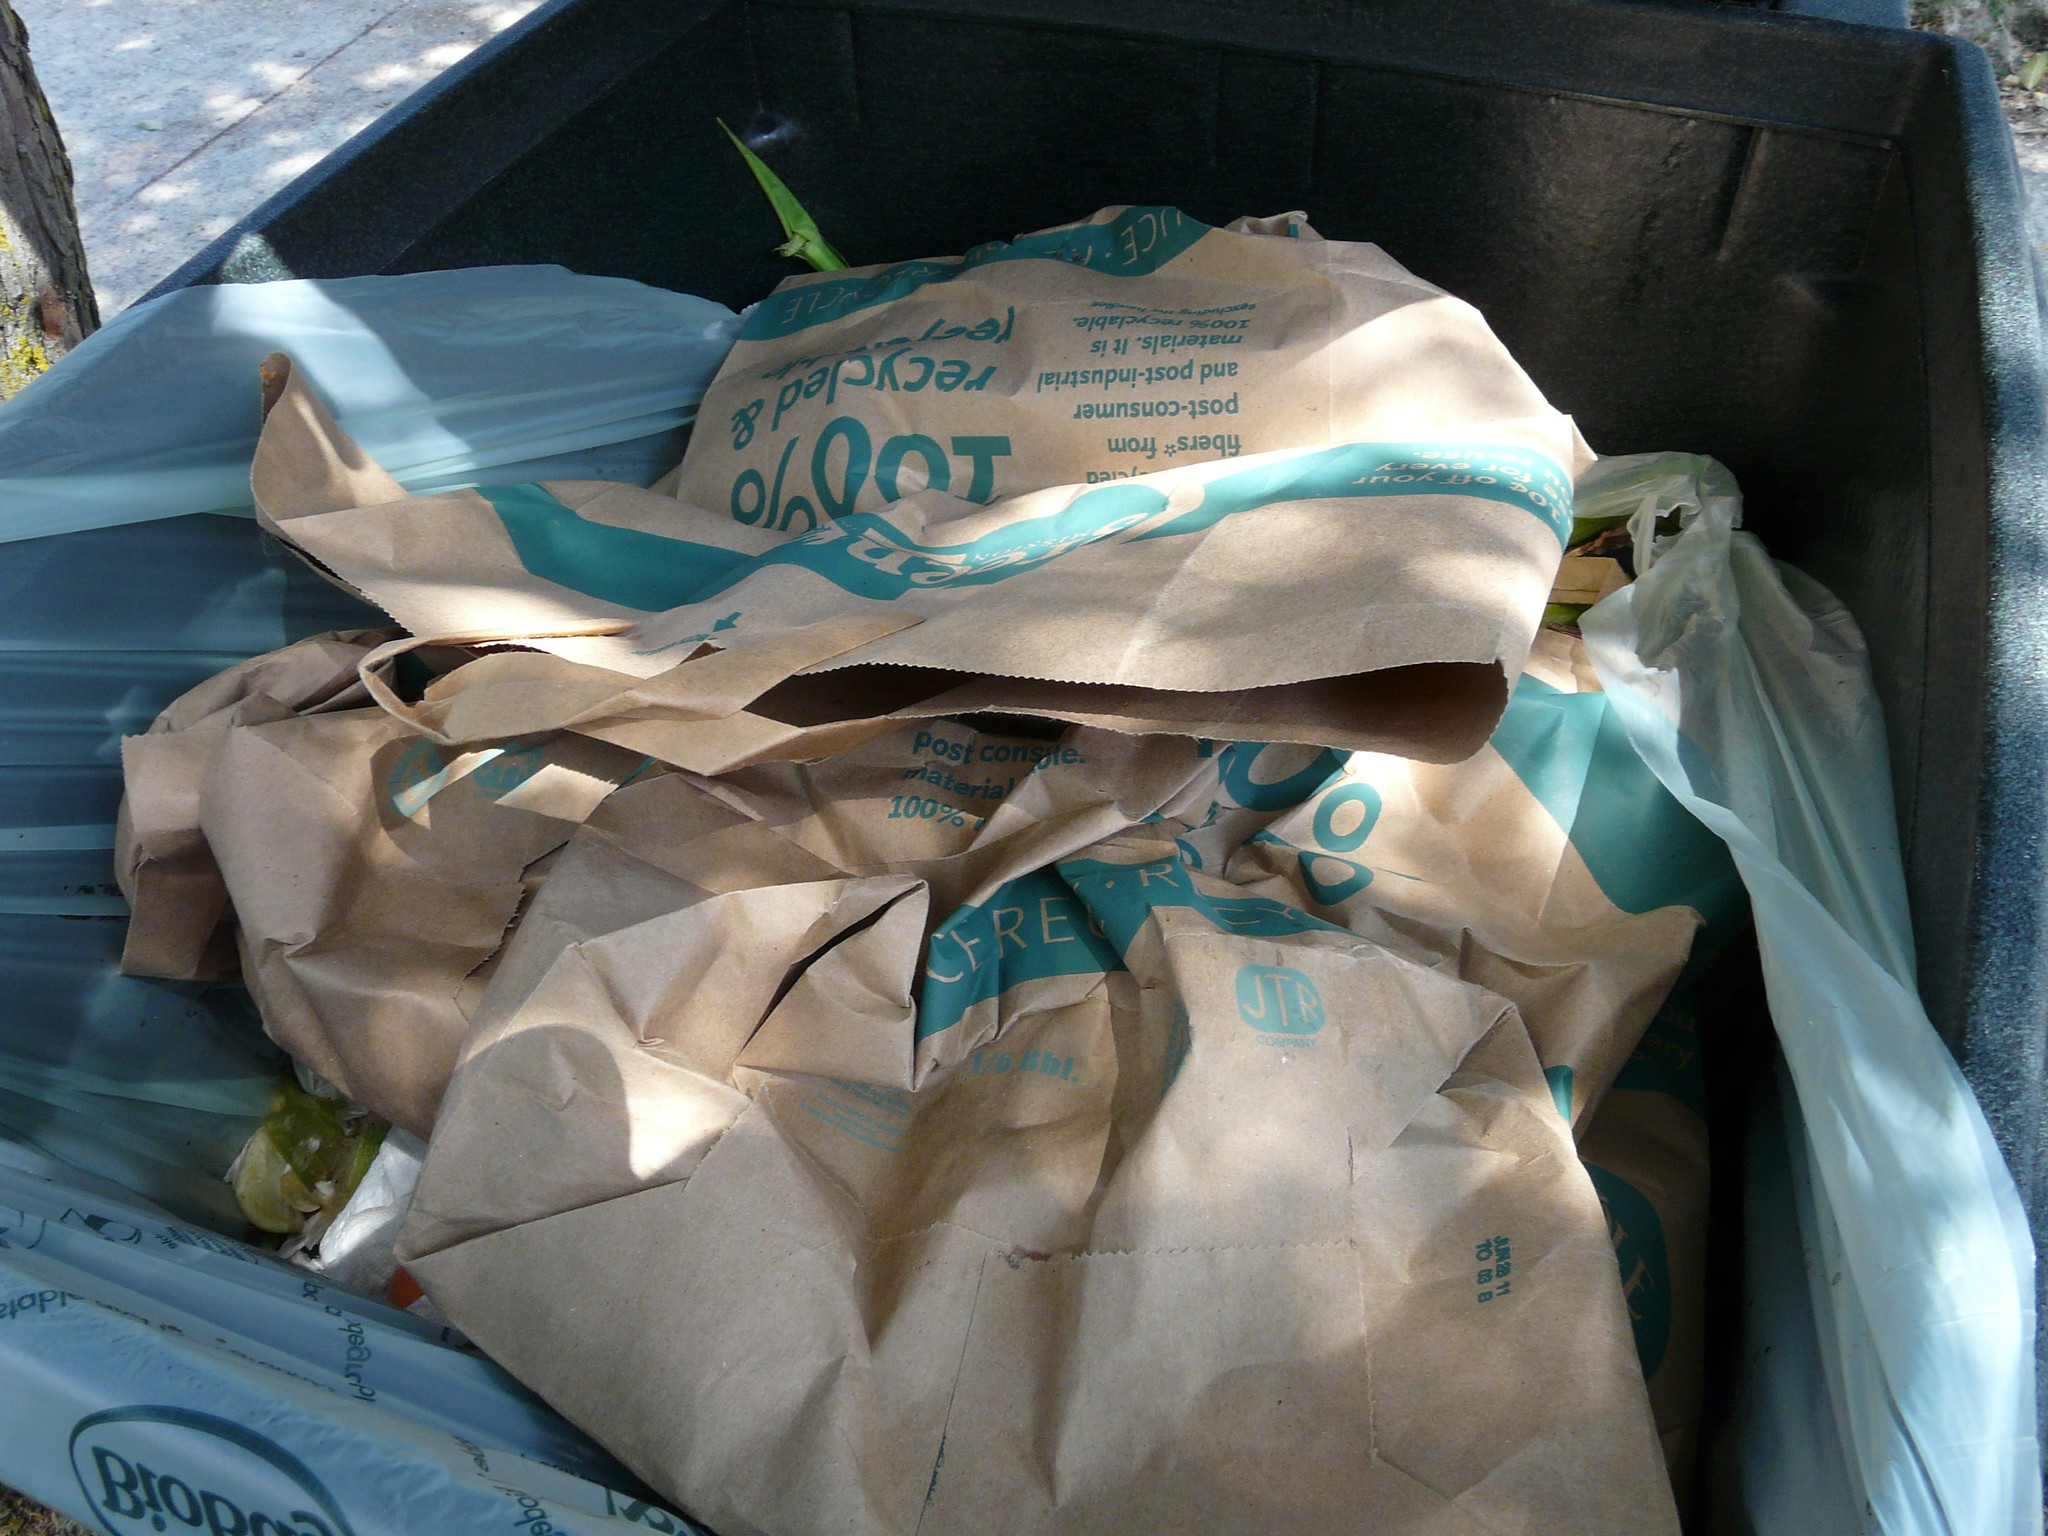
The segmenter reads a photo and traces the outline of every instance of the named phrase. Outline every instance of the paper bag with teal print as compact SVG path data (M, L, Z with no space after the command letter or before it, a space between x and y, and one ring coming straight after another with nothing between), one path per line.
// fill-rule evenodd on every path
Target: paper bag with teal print
M1331 775L1336 753L1291 745L1220 745L1171 737L1139 738L1077 726L1056 739L1014 736L947 719L901 728L857 750L814 764L770 763L711 777L682 776L718 804L751 820L834 875L914 877L926 890L928 949L919 980L911 1087L958 1062L997 1034L999 996L1026 979L1049 987L1092 986L1107 953L1047 872L1052 865L1110 836L1146 824L1177 829L1192 856L1195 843L1239 843Z
M1428 459L1455 445L1551 461L1573 476L1591 457L1472 307L1413 275L1375 245L1322 239L1300 212L1213 228L1172 207L1108 207L1087 219L949 256L790 277L751 312L706 398L675 487L680 498L749 526L801 534L932 489L978 505L1053 486L1116 483L1185 464L1363 442Z
M707 764L699 738L748 734L752 758L721 745L717 763L815 758L849 746L848 727L976 712L1023 714L1125 732L1328 744L1452 762L1478 747L1497 718L1542 614L1570 524L1570 477L1588 458L1568 418L1550 409L1471 309L1414 280L1370 247L1180 224L1158 261L1075 260L1167 210L1113 210L1088 223L956 263L918 264L918 280L858 273L829 321L742 344L712 394L744 393L808 348L901 370L875 349L915 317L930 346L1003 349L956 390L951 367L930 359L931 388L875 392L853 415L807 425L809 406L772 410L743 445L749 403L707 414L675 500L630 486L560 482L410 497L340 431L284 358L273 358L252 484L265 526L416 634L516 637L556 659L520 663L517 679L474 669L440 685L517 696L577 663L660 683L624 705L672 726L664 761ZM1108 470L1075 445L1101 438L1088 391L1048 385L1099 347L1143 348L1208 336L1222 361L1162 354L1150 371L1228 369L1240 425ZM736 698L702 655L773 643L866 616L874 633L815 653L792 649L788 668ZM995 340L937 312L988 291L1016 310ZM1182 380L1104 400L1119 411L1183 392ZM829 499L795 497L790 463L837 486ZM974 467L941 474L940 440L966 444ZM1114 316L1137 316L1153 329L1098 335ZM556 729L559 719L537 713L522 730Z
M1014 1533L1197 1529L1273 1536L1365 1528L1392 1536L1499 1529L1672 1534L1676 1525L1601 1210L1513 1006L1304 913L1190 870L1185 850L1150 830L1095 845L1007 890L989 958L1021 956L1025 937L1070 952L1060 967L1019 965L1002 976L994 1034L951 1065L912 1082L917 1010L931 998L926 884L905 875L844 875L671 777L621 791L577 835L506 950L454 1078L400 1248L407 1266L458 1325L660 1490L722 1533ZM766 835L785 850L775 868L753 862Z
M1710 1165L1699 997L1682 988L1660 1011L1581 1136L1580 1151L1606 1214L1630 1319L1672 1481L1682 1500L1689 1494L1696 1473L1706 1344L1706 1278Z
M1380 754L1355 754L1299 805L1247 840L1226 865L1231 880L1291 902L1427 965L1495 991L1516 1003L1564 1113L1582 1130L1689 959L1703 918L1723 929L1746 910L1739 883L1721 844L1679 807L1635 756L1572 635L1546 630L1490 743L1463 764L1431 765Z
M203 824L237 914L242 973L274 1038L355 1100L414 1133L426 1136L481 989L480 970L498 948L545 856L557 848L612 789L642 768L643 757L571 734L453 754L412 736L379 710L358 710L231 731L205 793Z

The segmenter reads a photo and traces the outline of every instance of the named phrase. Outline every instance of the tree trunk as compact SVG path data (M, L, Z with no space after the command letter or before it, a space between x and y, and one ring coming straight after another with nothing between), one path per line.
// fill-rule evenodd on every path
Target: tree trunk
M100 324L76 216L71 165L29 58L27 28L6 0L0 0L0 400L16 393Z

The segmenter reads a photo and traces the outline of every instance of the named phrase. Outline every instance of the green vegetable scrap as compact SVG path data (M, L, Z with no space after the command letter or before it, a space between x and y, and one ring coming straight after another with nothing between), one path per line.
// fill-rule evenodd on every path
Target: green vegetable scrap
M1575 517L1567 545L1568 551L1576 551L1609 530L1626 525L1631 514L1624 512L1619 514L1585 517Z
M317 1237L353 1195L374 1159L389 1126L374 1115L337 1097L326 1097L306 1090L295 1080L286 1080L274 1092L265 1118L227 1173L245 1217L259 1230L277 1235Z
M1568 556L1622 557L1626 572L1633 545L1628 532L1629 513L1576 517L1567 545ZM1546 604L1543 621L1546 626L1564 628L1575 632L1582 616L1594 605L1590 602L1558 601L1554 590L1553 601Z
M719 125L727 134L749 167L781 222L787 240L776 252L781 255L803 259L817 271L844 270L849 264L824 238L815 221L780 179L738 136L723 120L719 119Z

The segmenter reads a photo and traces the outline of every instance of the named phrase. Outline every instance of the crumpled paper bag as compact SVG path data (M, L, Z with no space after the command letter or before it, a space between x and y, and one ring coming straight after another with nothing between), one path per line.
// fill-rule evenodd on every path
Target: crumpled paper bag
M1675 1532L1675 1517L1601 1209L1520 1017L1509 1002L1306 913L1193 870L1179 819L1120 834L1004 885L987 939L923 944L931 887L910 873L849 874L678 775L621 791L573 839L505 953L464 1050L399 1252L454 1322L662 1490L721 1532L1256 1530ZM975 962L1002 961L974 1049L918 1077L919 1010Z
M146 734L124 738L121 747L127 789L118 814L114 862L117 880L132 910L121 962L125 973L182 980L215 980L233 974L236 965L226 892L201 828L200 802L211 767L231 727L366 705L370 700L358 677L358 664L371 650L393 638L393 631L351 631L313 637L227 669L184 694L161 713Z
M1054 486L1136 480L1175 465L1353 443L1513 446L1558 465L1571 479L1592 460L1568 419L1551 407L1473 307L1416 277L1373 244L1324 240L1299 212L1211 227L1172 207L1127 206L953 256L790 277L751 312L703 402L689 449L672 485L678 497L752 527L800 533L933 489L977 505Z
M1497 992L1517 1004L1564 1113L1583 1129L1686 965L1702 915L1723 920L1746 902L1723 846L1671 800L1629 749L1575 637L1547 630L1532 653L1507 714L1489 743L1465 763L1433 766L1380 754L1355 753L1304 801L1249 838L1227 863L1228 878L1370 937L1409 958Z
M382 709L367 704L361 667L388 637L361 632L313 639L233 669L173 703L148 734L124 740L124 834L118 859L134 911L123 968L146 974L233 974L234 955L272 1037L356 1102L420 1136L427 1135L491 958L525 898L534 870L617 785L648 766L644 756L570 733L452 752L420 738Z

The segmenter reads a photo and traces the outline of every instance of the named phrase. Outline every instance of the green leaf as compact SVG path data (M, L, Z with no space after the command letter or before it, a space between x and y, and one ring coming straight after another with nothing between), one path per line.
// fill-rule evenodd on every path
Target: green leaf
M848 264L824 238L814 220L780 179L720 118L719 124L739 151L774 209L788 238L778 249L778 254L803 259L817 271L844 270Z

